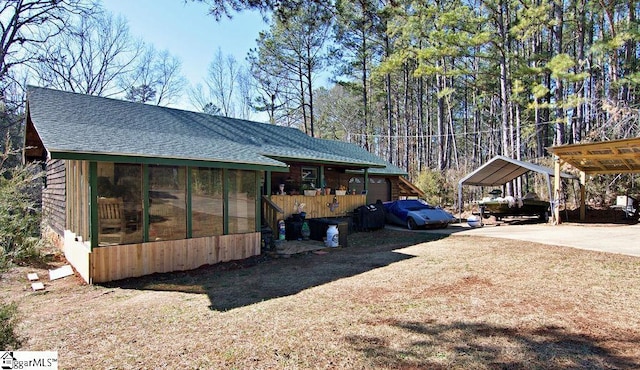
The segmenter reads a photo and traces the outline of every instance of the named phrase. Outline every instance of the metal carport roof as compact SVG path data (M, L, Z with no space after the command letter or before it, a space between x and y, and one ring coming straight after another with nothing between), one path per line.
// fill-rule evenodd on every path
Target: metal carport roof
M460 180L458 184L458 200L459 210L461 213L462 207L462 185L489 186L494 186L503 185L531 171L543 174L546 178L549 195L549 199L552 200L552 194L550 177L554 175L554 170L550 168L498 155L483 165ZM572 179L576 177L565 173L560 173L560 177Z
M550 168L527 162L525 162L499 155L493 158L483 165L460 180L458 185L494 186L503 185L521 176L530 171L532 171L552 176L554 175L554 170ZM568 178L573 178L573 176L565 173L561 173L561 177Z

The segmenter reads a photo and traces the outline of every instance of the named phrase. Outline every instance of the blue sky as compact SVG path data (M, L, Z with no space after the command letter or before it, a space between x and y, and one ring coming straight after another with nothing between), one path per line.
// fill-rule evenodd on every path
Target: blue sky
M103 0L103 7L115 15L121 14L128 20L131 36L140 38L146 43L153 44L157 50L167 50L182 61L182 72L192 85L202 81L216 52L220 47L224 55L232 55L239 61L244 62L248 51L254 47L259 32L268 28L258 11L234 13L231 20L225 18L218 22L207 12L207 8L204 4L190 1L186 3L182 0Z

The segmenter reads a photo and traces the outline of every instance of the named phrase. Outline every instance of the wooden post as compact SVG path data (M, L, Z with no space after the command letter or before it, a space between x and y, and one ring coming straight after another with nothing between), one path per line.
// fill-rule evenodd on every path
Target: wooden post
M98 189L97 191L98 183L98 179L97 162L93 161L89 163L89 210L90 220L89 224L90 230L90 244L92 250L98 247L99 240L98 236L99 232L98 217Z
M580 221L585 221L586 217L586 173L582 171L580 173L580 193L581 197L580 204Z
M554 186L553 199L551 199L551 203L553 206L552 214L553 216L553 224L557 225L561 223L560 215L559 202L561 190L560 165L560 159L558 156L554 156Z

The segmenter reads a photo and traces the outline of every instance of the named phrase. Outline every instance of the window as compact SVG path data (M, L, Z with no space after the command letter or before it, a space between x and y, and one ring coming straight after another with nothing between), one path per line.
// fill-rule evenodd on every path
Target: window
M167 240L186 239L186 168L175 166L161 166L151 165L149 168L149 241L160 240Z
M317 183L318 179L318 168L314 167L302 167L301 170L301 180L302 184L306 184L311 185L311 184L315 187L319 187L319 184Z
M256 185L256 174L254 171L228 170L229 182L229 198L228 202L229 206L228 214L229 224L229 233L232 234L254 232L256 229L256 196L257 192Z
M189 234L193 238L221 235L225 234L225 220L228 220L227 234L256 232L258 185L258 173L254 171L232 170L225 171L218 168L189 168L181 166L148 165L148 189L143 189L143 165L133 164L97 162L98 246L186 239ZM191 214L187 214L188 194L190 195ZM187 176L189 176L191 191L187 192ZM148 240L144 239L144 229L148 230ZM148 209L146 213L144 207L148 199ZM191 225L191 231L188 235L187 225ZM145 228L144 219L149 222ZM229 187L225 189L227 182Z
M222 235L224 230L224 220L223 213L224 209L223 172L221 169L202 168L194 168L191 170L192 222L192 237L201 237L217 235Z
M143 219L142 214L143 209L142 186L142 169L140 165L130 164L99 162L97 167L98 171L98 243L100 245L139 243L143 241L142 226Z

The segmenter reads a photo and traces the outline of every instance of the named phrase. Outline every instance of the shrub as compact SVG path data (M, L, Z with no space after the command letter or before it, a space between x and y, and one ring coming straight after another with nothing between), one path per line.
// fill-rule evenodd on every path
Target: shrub
M38 163L31 163L9 167L10 160L20 152L10 150L11 145L7 142L4 152L0 154L0 268L7 267L8 263L23 261L37 256L41 242L40 236L41 214L38 200L43 172Z
M17 323L17 306L14 302L10 304L0 304L0 349L5 350L13 350L17 349L21 346L21 342L15 332L15 327Z
M415 185L423 191L425 192L425 200L432 205L449 205L453 204L454 195L453 191L454 187L447 182L447 177L442 172L433 170L424 170L418 176Z

